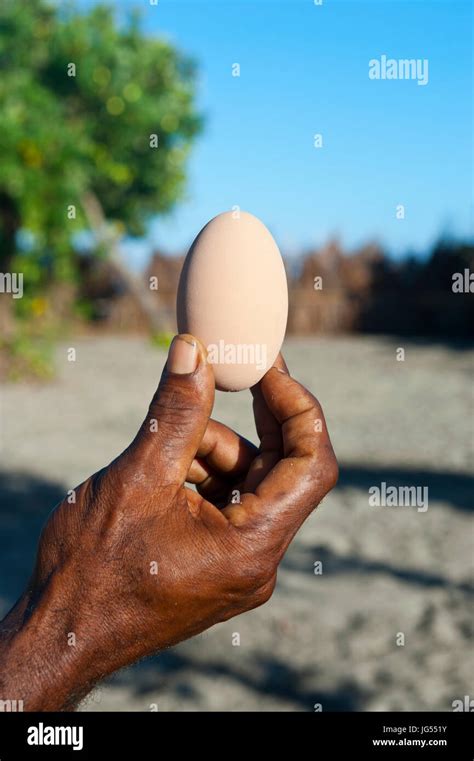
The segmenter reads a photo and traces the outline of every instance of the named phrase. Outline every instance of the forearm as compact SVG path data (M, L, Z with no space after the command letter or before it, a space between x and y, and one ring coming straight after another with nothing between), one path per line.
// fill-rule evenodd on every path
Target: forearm
M52 594L47 592L32 605L27 595L23 596L14 608L0 624L0 701L22 701L21 705L25 711L61 711L74 710L78 703L92 688L94 683L89 675L84 651L77 643L73 629L68 624L71 620L70 612L52 599Z

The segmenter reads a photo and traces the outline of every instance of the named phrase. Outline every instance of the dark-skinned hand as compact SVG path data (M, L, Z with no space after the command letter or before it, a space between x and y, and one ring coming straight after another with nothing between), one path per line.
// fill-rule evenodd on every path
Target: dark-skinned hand
M267 601L274 590L278 565L299 527L337 481L338 468L320 405L308 390L291 378L281 357L252 390L256 425L260 443L258 449L224 425L210 419L214 398L214 377L203 347L190 335L175 337L160 384L134 442L115 460L79 486L73 495L55 507L42 532L34 571L25 592L0 626L0 699L23 699L25 710L71 710L105 676L149 654L154 653ZM197 492L185 486L186 481L197 485Z

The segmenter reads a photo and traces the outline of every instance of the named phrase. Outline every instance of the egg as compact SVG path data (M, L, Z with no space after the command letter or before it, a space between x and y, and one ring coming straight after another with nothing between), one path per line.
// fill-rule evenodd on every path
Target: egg
M212 364L217 388L226 391L236 391L249 388L258 382L273 364L280 350L285 334L288 312L288 291L284 264L276 242L264 224L256 217L244 211L233 211L219 214L206 224L194 241L186 257L180 277L177 300L178 332L194 334L205 346L208 353L208 361Z

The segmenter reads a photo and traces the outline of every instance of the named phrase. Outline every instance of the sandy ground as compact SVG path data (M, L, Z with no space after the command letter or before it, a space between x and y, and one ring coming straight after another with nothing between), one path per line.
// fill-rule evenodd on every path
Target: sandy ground
M313 711L316 703L324 710L451 710L453 700L472 693L473 660L469 650L472 615L472 522L473 492L470 474L472 450L472 351L376 338L288 341L285 352L292 373L317 394L324 408L341 468L340 484L306 523L285 557L274 598L264 607L214 628L198 637L114 676L88 697L83 710L268 710ZM165 356L138 337L76 340L77 362L67 362L65 345L58 348L58 380L48 385L3 386L1 393L0 582L0 612L5 612L22 588L31 567L33 549L44 517L65 491L108 462L127 445L139 425L158 380ZM367 489L382 482L429 488L429 509L424 513L412 507L370 507ZM249 393L218 394L214 415L255 440ZM405 362L396 362L396 347L405 347ZM323 575L314 575L315 562L322 561ZM240 647L231 644L235 632L240 633Z

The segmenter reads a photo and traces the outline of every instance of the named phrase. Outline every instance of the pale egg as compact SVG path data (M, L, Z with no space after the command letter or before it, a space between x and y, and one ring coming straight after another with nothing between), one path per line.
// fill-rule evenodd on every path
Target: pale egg
M288 293L285 269L278 247L269 231L259 219L245 211L222 213L215 217L203 228L194 241L185 260L179 283L177 302L178 329L180 333L189 333L199 338L208 350L208 361L212 364L218 390L234 391L245 389L255 385L273 364L280 350L285 334L288 312Z

